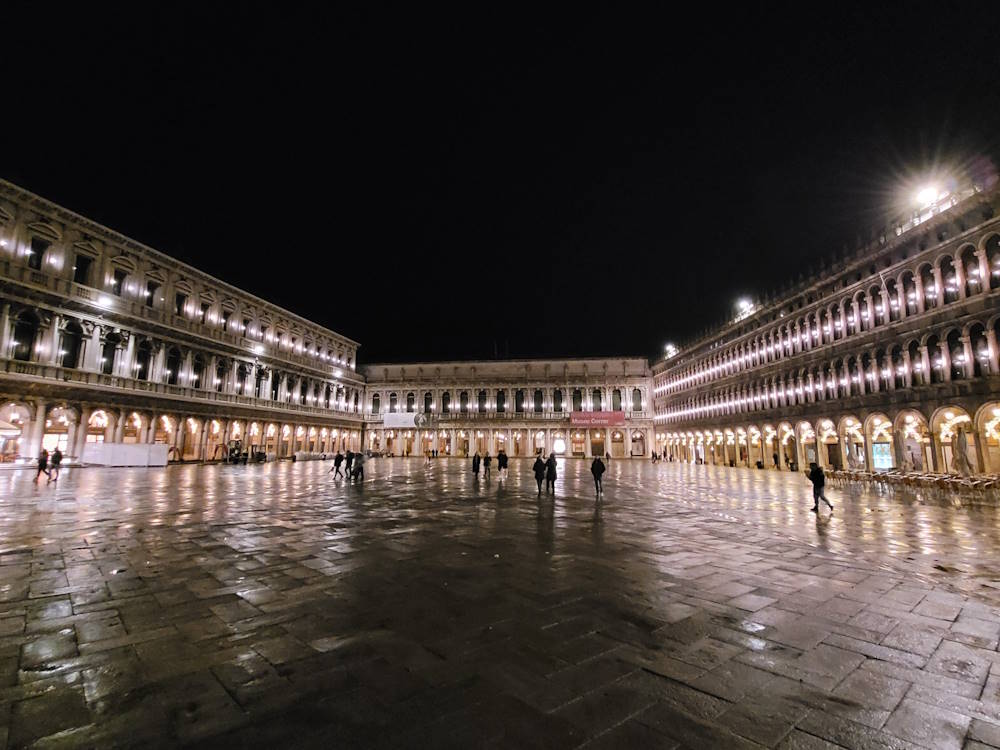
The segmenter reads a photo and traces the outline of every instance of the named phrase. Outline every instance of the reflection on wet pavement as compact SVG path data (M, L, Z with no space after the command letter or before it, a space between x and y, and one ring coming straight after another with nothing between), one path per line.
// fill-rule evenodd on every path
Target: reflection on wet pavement
M990 746L1000 737L998 514L994 507L956 506L910 495L829 487L834 515L811 513L810 485L800 474L612 460L599 503L585 461L563 463L555 497L538 497L528 463L513 461L509 480L474 481L464 461L381 460L369 461L364 484L331 480L328 463L172 467L161 470L66 470L57 487L34 486L29 471L0 472L0 747L165 746L177 745L322 746L759 747L961 747L967 739Z

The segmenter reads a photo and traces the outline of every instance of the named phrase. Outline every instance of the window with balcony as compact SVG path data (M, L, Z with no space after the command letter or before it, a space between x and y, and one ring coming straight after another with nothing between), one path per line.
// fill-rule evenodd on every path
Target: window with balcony
M177 316L184 317L187 300L187 295L182 293L175 293L175 300L174 311Z
M117 296L121 297L123 293L124 283L127 277L127 272L122 269L114 269L112 283L112 293Z
M30 248L28 256L28 263L29 267L35 270L41 270L44 256L45 253L51 245L51 243L43 239L32 237L30 244Z
M35 345L35 341L38 334L39 320L31 311L23 311L18 317L13 327L12 358L21 361L30 361Z
M371 410L373 415L379 414L380 410L380 397L377 393L372 396L372 405Z
M179 376L182 363L182 359L180 350L173 346L168 352L166 360L166 382L171 385L177 385L179 381Z
M89 285L90 271L93 262L93 258L87 254L76 253L73 269L73 279L75 283L83 285Z
M563 393L561 389L555 389L553 396L553 411L559 413L563 412Z
M146 285L145 302L145 307L153 308L157 299L158 292L160 288L160 284L155 281L148 281Z
M65 327L62 332L60 353L61 359L61 366L65 368L77 368L79 365L79 360L82 349L82 329L80 325L74 321L70 321Z
M524 413L524 390L518 389L515 393L515 413Z
M542 389L535 389L533 396L533 410L535 413L539 413L543 412L544 406L544 395Z
M446 414L450 412L450 404L451 398L449 392L442 393L442 413Z
M574 389L572 395L572 409L577 412L582 411L582 391L579 389Z
M487 409L486 405L487 401L487 395L485 391L481 390L477 395L477 409L479 413L485 413Z
M499 413L505 412L506 404L506 393L502 390L498 390L496 396L496 411Z

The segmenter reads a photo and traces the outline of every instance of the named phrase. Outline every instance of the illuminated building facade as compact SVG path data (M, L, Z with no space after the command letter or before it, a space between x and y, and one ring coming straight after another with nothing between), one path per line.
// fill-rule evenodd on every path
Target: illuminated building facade
M942 472L1000 473L1000 372L997 343L1000 317L1000 191L991 185L920 193L919 209L853 256L772 301L741 306L736 319L653 366L657 449L675 460L767 468L803 468L814 459L827 468L880 470L894 468Z
M43 445L78 458L87 442L167 443L170 459L208 460L220 456L229 439L238 438L278 457L362 445L364 382L355 372L357 343L12 185L0 181L0 452L5 460L36 456Z
M591 358L583 359L519 360L368 365L361 368L367 383L365 411L368 433L368 448L407 456L436 451L439 456L467 456L475 452L496 454L502 447L510 457L531 457L538 451L566 456L640 457L650 455L653 432L649 366L646 358Z

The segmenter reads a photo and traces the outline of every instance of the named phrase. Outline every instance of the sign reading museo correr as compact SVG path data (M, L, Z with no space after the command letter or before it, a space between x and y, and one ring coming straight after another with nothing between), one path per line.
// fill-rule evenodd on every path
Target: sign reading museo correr
M624 412L620 411L600 412L591 412L575 411L571 413L571 425L576 426L599 427L610 427L625 426L625 421Z

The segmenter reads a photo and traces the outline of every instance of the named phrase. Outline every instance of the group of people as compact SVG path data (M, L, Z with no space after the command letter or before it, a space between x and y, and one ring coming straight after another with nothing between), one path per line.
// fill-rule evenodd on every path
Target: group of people
M475 478L478 479L482 468L484 478L488 478L491 476L492 458L488 451L482 457L477 450L474 454L472 460L472 468ZM502 481L507 479L508 475L509 458L503 449L500 449L497 456L497 467L499 475L499 479Z
M36 475L34 479L35 484L39 481L39 478L43 473L48 477L47 484L58 481L63 455L57 446L51 455L44 447L40 452L37 461L38 465Z
M340 477L355 480L364 480L364 471L365 455L361 452L355 453L351 451L347 451L346 456L338 451L334 458L334 466L329 471L334 473L334 478ZM344 466L344 471L340 468Z

